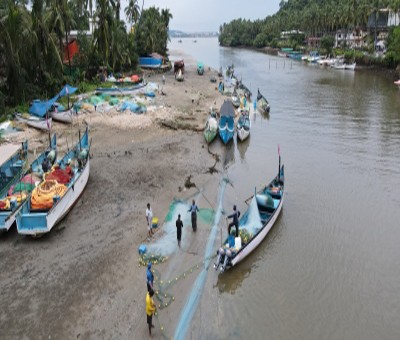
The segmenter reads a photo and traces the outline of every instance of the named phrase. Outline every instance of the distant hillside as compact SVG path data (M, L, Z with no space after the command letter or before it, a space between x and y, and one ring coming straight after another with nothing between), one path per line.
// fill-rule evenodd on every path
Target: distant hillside
M218 33L216 32L200 32L188 33L177 30L169 30L169 35L171 38L186 37L218 37Z

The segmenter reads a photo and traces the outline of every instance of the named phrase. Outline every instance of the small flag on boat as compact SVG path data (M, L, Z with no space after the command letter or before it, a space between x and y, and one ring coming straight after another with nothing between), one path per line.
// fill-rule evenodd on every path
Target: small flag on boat
M278 143L278 154L280 157L280 145Z

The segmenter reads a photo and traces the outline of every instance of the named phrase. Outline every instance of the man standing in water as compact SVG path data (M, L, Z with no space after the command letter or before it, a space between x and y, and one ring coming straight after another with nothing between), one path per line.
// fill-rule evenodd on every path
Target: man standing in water
M239 235L239 222L240 212L236 209L236 205L233 206L233 210L234 210L232 214L226 217L226 219L231 218L233 219L231 223L229 224L228 229L228 235L230 235L231 227L234 226L235 226L236 232L236 237L240 236Z
M178 218L176 222L177 234L178 245L180 248L181 241L181 237L182 233L183 223L180 218L182 217L180 216L182 215L178 214Z
M146 219L148 227L148 236L151 237L153 233L152 230L152 222L153 214L150 205L150 203L147 204L146 215Z
M192 200L192 204L188 212L191 212L191 216L192 228L195 233L197 229L197 213L199 210L196 204L195 205L195 200Z

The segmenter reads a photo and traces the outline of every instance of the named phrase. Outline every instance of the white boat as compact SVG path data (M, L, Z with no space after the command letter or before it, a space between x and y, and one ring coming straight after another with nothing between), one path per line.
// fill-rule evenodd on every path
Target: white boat
M32 193L30 200L25 201L23 205L16 215L17 229L19 234L38 236L50 232L55 225L70 211L83 192L89 179L90 169L90 159L89 157L90 147L88 128L73 149L66 153L63 158L59 161L59 167L60 171L68 171L67 163L70 163L70 178L68 182L64 184L58 183L58 181L50 178L54 171L46 175L45 180L40 183ZM48 199L45 202L44 198Z
M284 197L284 165L281 166L279 160L279 169L278 174L269 184L252 196L252 200L247 210L239 220L239 237L230 236L222 243L223 245L217 252L217 259L214 265L216 271L221 264L221 272L236 265L249 255L265 238L275 223L282 209Z
M335 63L334 63L330 66L335 69L339 69L344 70L345 68L345 63L341 60L336 60Z
M26 124L29 126L42 130L48 131L51 129L52 123L52 119L51 117L47 118L44 118L33 115L26 113L15 112L15 116L17 120Z
M355 62L351 64L345 64L345 69L348 70L355 70L356 66L356 63Z
M240 141L244 141L250 134L251 125L251 121L249 117L249 112L246 110L244 110L240 112L240 116L237 125L237 136Z
M323 58L325 59L320 59L316 62L321 66L325 66L324 67L330 66L334 64L335 64L336 60L335 58Z
M59 109L59 105L58 103L54 103L53 107L51 108L49 112L52 118L57 121L64 123L71 124L73 121L73 110L71 109L65 110L61 110Z

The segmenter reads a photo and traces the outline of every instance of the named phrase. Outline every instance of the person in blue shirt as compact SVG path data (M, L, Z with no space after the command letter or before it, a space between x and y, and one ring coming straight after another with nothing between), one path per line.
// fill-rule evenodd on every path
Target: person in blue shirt
M228 233L230 236L231 227L234 226L235 226L236 231L235 232L237 238L239 235L239 221L240 213L237 209L235 204L233 207L233 211L234 210L232 214L226 217L228 220L228 218L232 218L232 222L229 224L228 229Z
M151 270L151 262L149 262L147 268L146 274L147 278L147 286L148 292L152 291L154 290L153 286L154 280L154 276Z
M188 212L191 212L191 216L192 228L195 233L197 229L197 213L199 210L196 204L195 205L195 200L192 200L192 204Z

